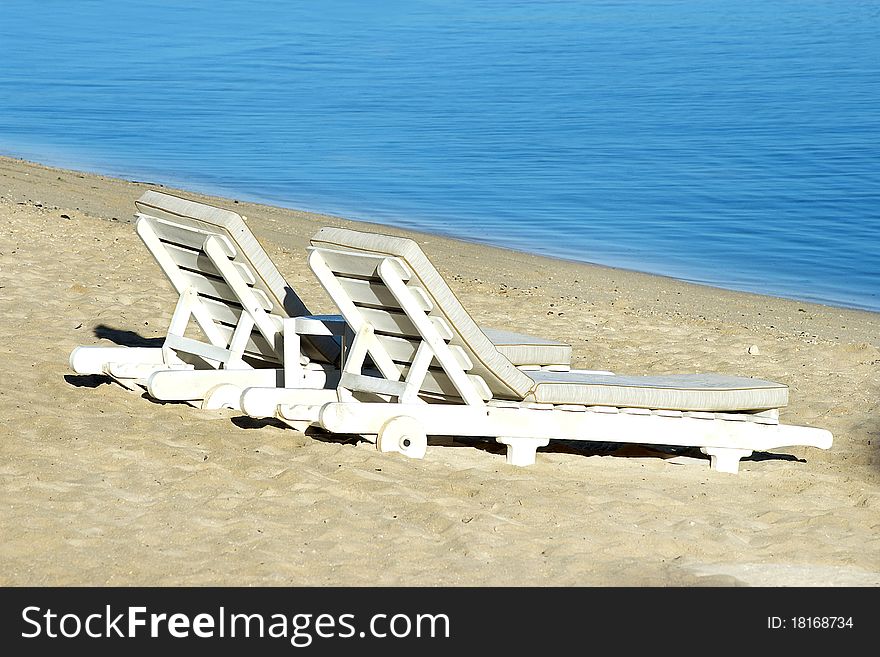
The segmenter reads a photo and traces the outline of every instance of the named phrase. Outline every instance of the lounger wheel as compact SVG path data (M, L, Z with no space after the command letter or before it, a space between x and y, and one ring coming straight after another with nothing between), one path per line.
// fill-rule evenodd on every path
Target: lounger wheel
M218 410L224 408L239 410L239 406L242 393L242 389L232 384L224 383L213 387L206 393L201 405L202 410Z
M398 416L392 418L385 423L380 430L377 437L377 449L382 452L398 452L410 458L420 459L425 456L427 448L427 437L420 423L412 417L406 416Z

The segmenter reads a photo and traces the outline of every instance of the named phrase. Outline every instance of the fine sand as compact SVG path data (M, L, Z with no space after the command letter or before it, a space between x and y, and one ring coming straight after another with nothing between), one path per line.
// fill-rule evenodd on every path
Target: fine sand
M78 377L68 370L68 356L76 345L157 341L163 336L176 296L133 230L134 199L158 186L0 159L0 585L303 585L880 586L880 315L691 285L662 277L566 262L303 212L178 192L243 213L268 252L314 313L335 311L306 267L305 248L310 237L325 224L412 235L420 244L479 323L568 341L574 346L574 366L627 373L722 372L776 380L790 385L791 403L781 414L782 422L828 428L835 436L831 450L789 447L743 460L738 475L713 472L699 452L677 456L633 445L609 454L583 444L550 444L527 469L505 465L502 448L487 442L433 441L423 461L377 452L373 445L308 436L274 422L252 420L232 411L202 411L183 404L160 404L97 377Z

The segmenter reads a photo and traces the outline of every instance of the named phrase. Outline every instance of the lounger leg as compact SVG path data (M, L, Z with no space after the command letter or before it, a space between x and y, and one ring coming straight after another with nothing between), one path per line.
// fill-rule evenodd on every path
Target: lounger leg
M712 447L703 447L701 452L710 456L710 468L721 472L737 474L740 459L750 456L753 450L747 449Z
M495 441L507 445L507 453L506 460L508 464L519 466L526 466L534 464L536 457L536 449L549 445L549 439L545 439L514 437L498 437Z

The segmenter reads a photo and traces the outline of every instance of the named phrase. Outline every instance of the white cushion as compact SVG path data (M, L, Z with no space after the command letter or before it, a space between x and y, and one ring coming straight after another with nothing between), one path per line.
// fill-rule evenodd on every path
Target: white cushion
M555 404L574 404L688 411L759 411L784 407L788 402L788 387L783 384L757 379L717 374L686 374L655 376L598 375L581 372L528 372L535 383L526 400Z

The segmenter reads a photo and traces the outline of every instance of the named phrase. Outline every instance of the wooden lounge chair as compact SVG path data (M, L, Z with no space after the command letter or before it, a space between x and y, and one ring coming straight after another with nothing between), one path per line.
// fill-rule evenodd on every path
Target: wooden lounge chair
M359 434L375 441L379 449L421 458L427 450L427 435L491 437L507 446L507 463L523 466L534 462L537 449L553 439L580 440L696 447L709 456L712 469L737 473L740 459L758 450L800 445L829 448L833 438L827 430L780 424L778 409L788 404L788 386L770 381L716 374L688 374L661 376L620 376L581 371L557 372L519 370L486 338L414 241L336 228L323 228L313 239L308 263L355 333L334 399L306 403L278 406L277 415L291 423L308 423L340 434Z
M314 389L335 388L338 381L345 323L340 316L313 316L283 277L238 213L152 190L136 201L136 231L180 297L161 347L79 346L70 355L70 369L79 374L105 374L131 390L145 389L149 396L159 400L188 402L204 408L237 407L244 387ZM492 334L500 349L525 369L569 369L571 346L554 341L499 330Z

